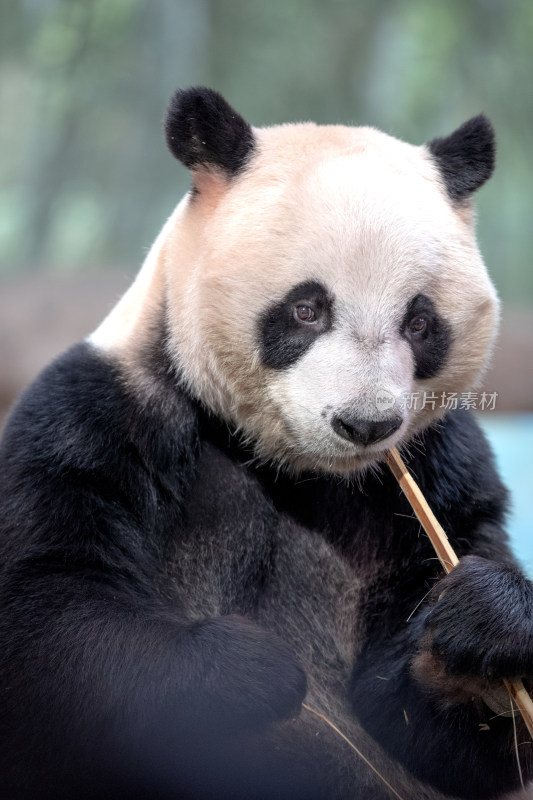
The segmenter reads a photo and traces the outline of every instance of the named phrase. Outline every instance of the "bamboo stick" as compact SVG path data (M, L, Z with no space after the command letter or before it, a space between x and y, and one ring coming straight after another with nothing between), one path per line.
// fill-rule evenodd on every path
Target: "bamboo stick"
M393 447L387 451L387 463L393 474L407 498L414 512L429 538L444 569L448 573L457 565L459 560L448 539L442 527L437 520L414 479L407 469L397 449ZM530 734L533 736L533 702L523 683L519 678L514 680L504 680L504 684L522 716Z

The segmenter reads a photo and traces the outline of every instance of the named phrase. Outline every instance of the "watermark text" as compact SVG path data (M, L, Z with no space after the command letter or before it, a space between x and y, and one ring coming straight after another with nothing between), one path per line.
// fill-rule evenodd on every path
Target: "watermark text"
M387 410L395 405L402 410L412 410L416 411L426 409L434 410L441 409L451 410L462 409L468 409L482 411L495 411L498 396L498 392L445 392L437 393L429 391L422 391L402 394L397 398L389 391L382 389L377 391L375 400L377 408L381 410Z

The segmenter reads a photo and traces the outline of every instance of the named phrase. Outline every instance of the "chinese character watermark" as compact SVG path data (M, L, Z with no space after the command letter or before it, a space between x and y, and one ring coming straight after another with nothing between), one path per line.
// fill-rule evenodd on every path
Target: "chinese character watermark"
M426 409L435 410L439 409L454 410L459 409L467 409L483 411L491 411L495 410L498 392L489 393L484 391L480 393L471 391L459 393L455 392L444 392L437 394L431 391L403 393L397 398L390 392L382 389L376 393L376 407L380 410L387 410L396 404L401 410L412 410L416 411Z

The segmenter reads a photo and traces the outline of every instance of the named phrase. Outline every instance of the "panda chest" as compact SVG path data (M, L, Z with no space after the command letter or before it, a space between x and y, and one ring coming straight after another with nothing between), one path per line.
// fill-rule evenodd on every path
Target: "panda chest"
M351 642L356 636L358 603L361 589L359 578L347 559L319 533L297 523L288 515L278 511L254 474L215 448L207 447L200 460L197 478L187 501L185 526L176 537L173 556L168 566L169 591L187 619L196 620L211 616L238 613L252 617L284 636L312 641L320 631L326 630L352 652Z

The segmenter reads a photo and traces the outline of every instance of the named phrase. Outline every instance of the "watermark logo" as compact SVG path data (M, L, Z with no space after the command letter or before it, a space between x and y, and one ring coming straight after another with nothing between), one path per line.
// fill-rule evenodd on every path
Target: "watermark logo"
M376 392L375 403L378 410L387 410L391 408L395 405L395 397L391 392L381 389Z

